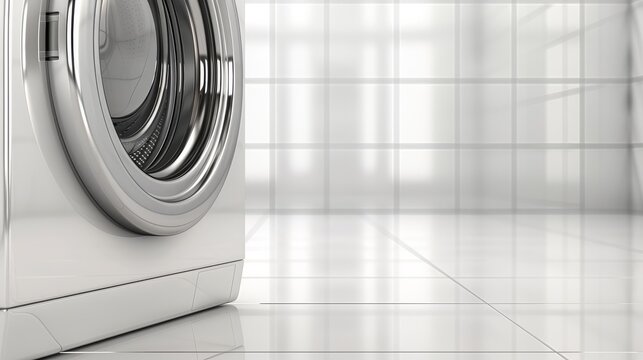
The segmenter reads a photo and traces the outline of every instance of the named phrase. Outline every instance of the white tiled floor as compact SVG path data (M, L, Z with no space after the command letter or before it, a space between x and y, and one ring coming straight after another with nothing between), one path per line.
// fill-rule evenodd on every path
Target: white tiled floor
M249 215L247 219L247 260L240 298L235 303L63 354L61 359L305 359L395 359L404 360L427 359L643 359L643 217L620 215L485 215L419 214L411 215Z

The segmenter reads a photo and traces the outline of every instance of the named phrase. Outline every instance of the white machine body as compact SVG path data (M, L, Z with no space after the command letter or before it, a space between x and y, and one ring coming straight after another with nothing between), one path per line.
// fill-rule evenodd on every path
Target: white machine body
M115 118L109 98L106 75L101 75L98 45L86 47L89 41L102 42L101 14L109 0L3 0L0 9L0 81L0 187L0 359L18 359L45 356L237 299L244 256L244 148L237 135L243 131L241 43L244 5L238 0L185 0L185 10L173 0L141 0L159 14L168 13L164 25L169 35L163 35L158 15L155 33L160 40L150 53L158 57L155 68L149 71L150 87L165 86L149 97L150 109L175 106L174 125L168 125L168 142L158 149L156 164L135 164L135 151L162 142L144 134L146 121L160 129L171 120L169 115L157 124L153 114L139 119L141 130L125 136L113 125L130 115L133 126L135 112ZM193 68L181 70L180 78L172 78L176 64L189 63L191 51L197 54ZM193 49L176 49L186 38L190 25L195 28ZM198 130L197 144L184 163L177 163ZM180 133L181 125L199 121L203 123ZM160 158L173 150L179 155ZM194 78L193 88L184 85ZM196 33L200 25L206 35Z

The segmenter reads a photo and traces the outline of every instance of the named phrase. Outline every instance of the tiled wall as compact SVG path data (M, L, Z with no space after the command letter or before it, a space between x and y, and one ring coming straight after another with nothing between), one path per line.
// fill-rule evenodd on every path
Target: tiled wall
M629 210L632 200L631 134L637 137L630 120L630 9L643 7L625 0L542 1L526 0L351 0L246 0L246 81L247 205L250 210L579 210ZM641 144L641 165L643 169L643 140Z
M632 152L632 197L633 209L638 212L643 212L643 0L632 0L631 43L631 69L632 73L631 92L632 124L631 134Z

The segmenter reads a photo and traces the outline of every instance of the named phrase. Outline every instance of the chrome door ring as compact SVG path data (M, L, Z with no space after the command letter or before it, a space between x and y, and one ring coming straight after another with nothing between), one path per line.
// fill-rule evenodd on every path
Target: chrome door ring
M166 126L166 138L171 140L155 149L154 161L143 164L129 150L146 148L140 144L132 146L138 135L153 133L154 121L146 122L136 131L124 135L116 130L106 98L102 75L100 45L101 1L75 0L53 0L47 12L60 14L58 60L48 61L50 88L60 134L70 159L79 178L97 204L115 221L136 232L159 235L177 234L189 228L205 215L221 190L233 158L241 121L243 78L240 26L234 0L148 0L156 14L161 36L160 68L154 83L158 88L156 97L150 101L150 119L162 112L164 105L173 111L174 127Z

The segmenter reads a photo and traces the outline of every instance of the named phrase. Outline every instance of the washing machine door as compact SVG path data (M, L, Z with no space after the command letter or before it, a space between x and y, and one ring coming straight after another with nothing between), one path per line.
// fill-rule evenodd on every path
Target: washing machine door
M211 207L223 185L232 161L239 133L243 83L240 25L234 0L52 0L43 19L43 58L47 63L50 91L60 135L78 177L98 206L117 223L139 233L162 235L176 234L189 228L201 219Z

